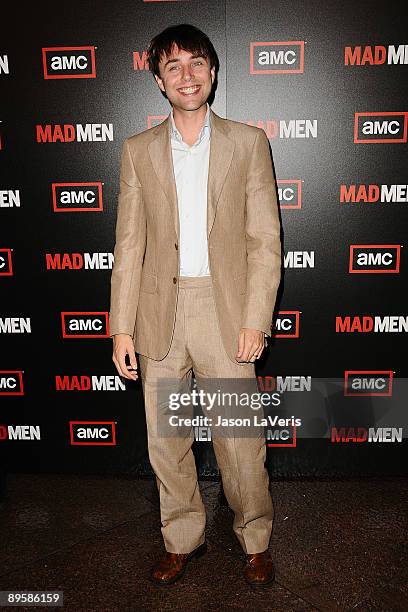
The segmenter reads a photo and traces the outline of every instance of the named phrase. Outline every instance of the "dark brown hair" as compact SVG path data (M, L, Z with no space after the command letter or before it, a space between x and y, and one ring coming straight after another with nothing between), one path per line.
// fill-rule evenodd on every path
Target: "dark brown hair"
M210 68L215 67L216 75L219 68L219 62L217 54L210 40L207 35L195 26L188 24L178 24L180 25L170 26L154 37L150 42L147 49L147 59L149 70L160 78L159 64L163 56L169 56L172 51L173 45L176 44L178 48L193 53L199 53L210 63Z

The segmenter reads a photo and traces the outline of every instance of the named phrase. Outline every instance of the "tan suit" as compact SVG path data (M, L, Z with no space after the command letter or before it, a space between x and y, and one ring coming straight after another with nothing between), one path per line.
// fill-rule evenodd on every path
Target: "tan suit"
M217 315L223 344L229 357L235 362L240 327L246 327L262 330L269 335L280 276L281 259L280 228L275 180L267 137L262 129L219 117L211 108L211 138L208 179L207 228L210 270L214 289ZM162 360L169 351L174 327L178 294L179 261L178 256L179 228L177 194L172 162L169 117L159 125L124 140L121 162L120 187L113 269L111 279L110 335L125 333L133 336L136 352L157 360Z
M189 392L193 368L198 388L208 391L223 378L235 391L236 379L245 379L251 392L257 392L254 363L237 363L236 358L240 327L256 328L269 334L280 274L280 230L275 182L267 138L263 130L221 118L211 110L211 134L208 181L207 224L210 276L179 277L179 224L177 194L172 161L169 118L159 125L125 140L122 153L119 202L110 312L110 335L124 333L132 336L139 359L144 394L150 462L155 473L160 496L161 528L167 552L188 553L204 542L206 518L198 484L192 445L193 433L172 438L161 434L159 423L166 419L167 401L158 400L158 390L165 380L172 380L172 392ZM246 554L267 550L272 528L273 506L269 490L269 478L265 466L266 450L263 430L252 437L221 436L212 429L213 445L228 502L234 513L233 529Z

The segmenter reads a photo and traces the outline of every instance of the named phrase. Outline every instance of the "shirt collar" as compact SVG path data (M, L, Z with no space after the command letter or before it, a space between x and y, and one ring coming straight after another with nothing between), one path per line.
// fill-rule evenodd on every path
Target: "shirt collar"
M198 142L194 144L200 143L204 135L207 131L210 136L211 132L210 107L207 102L207 110L202 129L201 128L198 138ZM170 121L171 137L179 141L179 142L183 142L182 137L180 133L175 124L173 113L173 107L170 114Z

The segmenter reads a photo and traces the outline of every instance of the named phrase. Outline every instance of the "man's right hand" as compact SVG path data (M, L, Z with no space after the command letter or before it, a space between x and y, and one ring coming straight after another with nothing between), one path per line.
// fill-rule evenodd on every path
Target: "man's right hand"
M113 354L112 359L120 376L123 376L131 380L135 380L138 378L136 356L133 341L131 336L127 334L117 334L113 336ZM125 360L126 354L128 354L131 366L127 366Z

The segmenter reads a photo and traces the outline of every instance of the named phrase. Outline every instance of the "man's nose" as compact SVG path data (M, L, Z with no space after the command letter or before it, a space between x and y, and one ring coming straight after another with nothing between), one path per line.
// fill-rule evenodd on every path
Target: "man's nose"
M183 80L190 80L192 76L191 71L189 66L183 68L183 76L182 74Z

